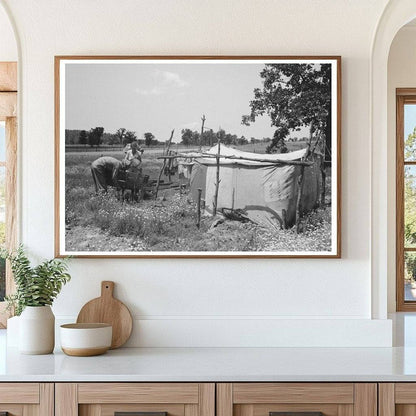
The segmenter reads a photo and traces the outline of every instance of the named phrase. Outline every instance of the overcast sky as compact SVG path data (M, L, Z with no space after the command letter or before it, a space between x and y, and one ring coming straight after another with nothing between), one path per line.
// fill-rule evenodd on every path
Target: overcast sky
M260 72L265 64L233 64L229 63L215 64L184 64L132 63L116 64L79 63L66 65L66 129L83 129L88 130L93 127L101 126L111 133L122 127L135 131L140 139L145 132L151 132L161 141L169 138L171 130L175 129L174 141L180 141L180 133L182 129L187 128L200 131L202 114L206 116L206 126L216 131L220 127L233 134L257 138L272 137L274 130L270 125L270 118L266 116L258 119L251 127L241 125L241 116L250 112L249 102L253 97L253 89L261 86Z
M407 104L406 106L405 104L405 115L404 119L405 123L404 140L406 140L409 134L413 133L413 131L416 126L416 105L412 104L411 105Z

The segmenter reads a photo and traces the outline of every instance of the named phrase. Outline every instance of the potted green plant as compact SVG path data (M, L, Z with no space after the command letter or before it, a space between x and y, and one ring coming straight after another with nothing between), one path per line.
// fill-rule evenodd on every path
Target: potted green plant
M8 307L15 315L19 316L19 352L27 354L47 354L52 352L54 348L54 340L55 318L51 309L52 304L64 285L71 279L68 271L67 258L46 260L33 268L22 245L15 250L10 252L2 251L1 257L9 259L16 287L16 293L5 297Z

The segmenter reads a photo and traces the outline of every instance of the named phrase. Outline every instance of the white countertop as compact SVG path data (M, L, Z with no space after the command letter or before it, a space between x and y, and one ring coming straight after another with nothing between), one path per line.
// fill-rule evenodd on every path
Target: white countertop
M41 382L112 381L116 382L167 381L203 381L210 382L235 381L416 381L416 347L381 348L124 348L110 351L104 355L95 357L70 357L57 350L55 354L32 356L19 354L15 349L6 348L5 331L0 331L0 381L37 381Z

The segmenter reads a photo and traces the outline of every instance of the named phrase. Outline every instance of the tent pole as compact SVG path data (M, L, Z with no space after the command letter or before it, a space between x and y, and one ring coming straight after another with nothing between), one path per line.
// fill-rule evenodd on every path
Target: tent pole
M158 192L160 184L161 177L166 165L166 158L164 158L163 164L159 173L155 192L155 196L154 199L157 199ZM167 155L169 152L169 150L173 136L174 132L174 130L172 130L171 135L168 141L166 151Z
M199 140L199 151L200 153L202 148L202 144L204 129L204 124L206 120L205 115L203 115L201 119L202 123L201 128L201 132Z
M216 179L215 190L213 208L213 216L215 217L217 213L218 195L219 186L220 180L220 175L219 177L220 171L220 141L218 137L218 151L216 157L216 167L217 165L216 172Z
M198 230L200 228L201 214L201 201L202 189L200 188L198 188L198 192L197 207L197 226Z
M323 206L325 205L326 187L326 173L325 168L324 157L320 157L320 166L322 185L321 193L320 197L321 201L321 205Z
M296 210L296 233L298 234L300 231L300 224L301 214L300 210L301 204L302 195L302 191L304 179L304 166L301 166L301 170L300 174L298 178L297 185L298 191L297 195Z
M301 231L300 228L301 211L300 213L303 188L304 178L305 164L302 164L300 168L301 169L300 174L298 178L298 190L296 206L296 232L297 234ZM305 154L304 158L305 162L308 157L310 152L313 134L313 122L311 122L310 127L310 135L309 140Z

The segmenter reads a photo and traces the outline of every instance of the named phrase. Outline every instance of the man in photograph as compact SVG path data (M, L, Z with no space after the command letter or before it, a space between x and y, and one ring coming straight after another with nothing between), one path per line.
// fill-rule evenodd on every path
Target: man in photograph
M116 186L117 177L121 169L125 169L129 162L125 161L122 162L113 157L104 156L95 160L91 165L91 171L95 186L95 190L98 195L99 191L106 193L108 189L108 186Z

